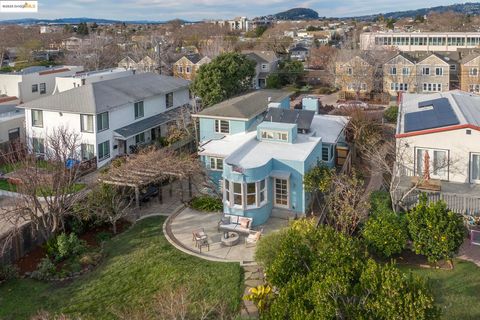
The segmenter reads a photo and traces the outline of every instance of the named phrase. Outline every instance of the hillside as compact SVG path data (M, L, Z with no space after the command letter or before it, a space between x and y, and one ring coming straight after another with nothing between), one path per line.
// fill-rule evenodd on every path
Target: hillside
M318 19L319 17L317 12L311 9L305 8L293 8L288 10L274 14L266 16L260 17L255 18L258 19L265 19L286 20L307 20Z
M380 14L375 14L371 15L352 17L358 20L372 20L382 14L385 18L392 18L397 19L410 17L414 17L418 15L422 16L431 13L442 13L450 11L467 15L480 15L480 3L463 3L445 6L441 6L426 8L422 8L414 10L402 11L398 11Z

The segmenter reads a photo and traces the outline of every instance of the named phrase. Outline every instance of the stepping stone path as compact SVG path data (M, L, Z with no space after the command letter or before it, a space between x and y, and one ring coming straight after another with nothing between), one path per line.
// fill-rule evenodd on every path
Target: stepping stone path
M258 286L264 284L264 276L263 269L257 265L251 266L244 266L244 281L245 287L244 296L248 294L250 289ZM252 301L243 300L243 304L241 312L241 319L258 319L259 317L258 309Z

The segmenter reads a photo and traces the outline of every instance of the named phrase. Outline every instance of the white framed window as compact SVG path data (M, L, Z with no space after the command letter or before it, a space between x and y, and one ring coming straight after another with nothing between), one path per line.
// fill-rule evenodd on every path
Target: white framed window
M230 132L230 128L229 124L230 124L228 120L217 120L219 119L215 120L215 131L216 133L229 134Z
M430 68L428 67L424 67L422 70L422 75L430 75Z
M480 93L480 84L470 84L469 87L469 92L476 93Z
M32 126L35 127L43 127L43 111L41 110L37 110L33 109L31 110L32 122Z
M40 89L40 94L46 94L46 83L40 83L39 87Z
M94 156L94 145L92 144L88 144L82 143L81 146L81 158L83 161L92 159Z
M94 132L94 128L93 121L94 118L93 115L82 114L80 115L81 121L81 132L92 133Z
M347 74L349 75L353 75L353 69L350 67L348 67L347 70Z
M139 101L134 103L134 113L135 119L141 118L144 117L144 101Z
M266 185L266 180L261 180L259 183L259 206L265 204L267 201Z
M261 67L262 70L267 70L268 69L268 65L266 64L262 64Z
M135 142L137 145L140 144L145 143L145 132L141 132L143 133L140 133L136 135L135 136Z
M476 77L478 76L478 68L470 68L469 71L469 76Z
M429 159L428 163L430 176L431 178L442 179L444 180L448 178L448 150L433 149L427 148L416 148L416 176L423 176L425 172L426 159Z
M100 161L103 160L110 158L110 141L108 140L99 144L98 145L98 157Z
M226 179L225 179L223 183L224 189L224 199L227 204L230 204L231 198L230 185L230 181Z
M405 75L410 75L410 68L406 67L403 67L402 70L402 74Z
M233 203L233 205L238 206L243 206L243 188L242 183L238 183L234 182L232 184Z
M443 74L443 69L442 67L439 67L435 68L435 75L438 76L442 76Z
M442 84L438 83L423 83L423 91L426 92L438 92L442 91Z
M246 183L246 206L249 207L256 207L257 205L257 190L255 181L250 183Z
M288 141L288 132L277 131L267 130L262 130L261 133L262 140L284 141Z
M222 171L223 169L223 159L221 158L210 157L210 168L211 170L215 170Z
M108 112L103 112L105 113L97 114L97 130L98 132L103 131L109 129L109 116Z
M395 67L391 67L390 70L390 75L396 75L397 73L397 68Z
M165 97L166 99L166 108L170 108L173 107L173 92L169 92L171 93L167 93Z
M470 162L470 181L474 183L480 183L480 153L471 153Z
M178 70L179 73L183 73L183 67L179 65L177 70Z
M45 146L44 139L42 138L38 138L34 137L33 139L32 137L32 144L33 150L35 154L44 154L45 152Z
M32 93L34 93L38 92L38 84L33 84L32 87Z

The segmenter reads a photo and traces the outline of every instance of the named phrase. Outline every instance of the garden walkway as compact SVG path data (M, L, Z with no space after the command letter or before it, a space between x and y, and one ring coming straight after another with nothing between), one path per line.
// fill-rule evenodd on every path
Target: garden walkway
M474 263L478 266L480 267L480 246L470 244L470 240L466 239L462 245L459 251L458 258L463 260L470 261Z

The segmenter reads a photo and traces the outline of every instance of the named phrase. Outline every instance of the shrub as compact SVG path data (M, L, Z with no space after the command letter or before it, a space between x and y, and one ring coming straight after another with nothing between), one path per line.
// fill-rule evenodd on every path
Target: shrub
M366 222L362 230L362 235L366 243L371 250L386 257L389 257L400 252L405 248L408 238L408 234L405 221L401 216L390 210L377 212L370 217Z
M370 203L371 213L376 214L380 212L391 211L392 207L391 198L389 193L385 191L375 191L371 193L370 198Z
M37 266L37 268L33 273L32 271L31 277L40 280L46 280L54 276L56 272L56 268L52 261L47 257L44 257Z
M65 260L71 257L77 256L86 251L86 245L85 241L79 239L74 233L70 233L70 235L65 234L67 233L63 233L52 239L47 242L47 255L57 261Z
M0 265L0 282L3 281L9 280L18 277L18 268L15 266L8 264L4 265Z
M206 195L202 195L194 198L191 200L190 205L192 208L200 211L213 212L221 211L223 208L223 204L222 200L216 197L214 197Z
M395 123L397 122L398 110L398 106L390 106L389 108L385 110L384 115L385 120L389 122Z
M419 204L407 213L408 229L411 238L413 242L413 250L415 253L425 255L431 263L436 263L442 259L452 262L453 255L457 252L463 242L465 235L465 230L462 217L447 209L445 201L439 201L428 204L426 194L421 194Z
M112 236L113 235L109 232L102 231L102 232L97 233L95 237L97 241L98 242L100 243L110 239Z

